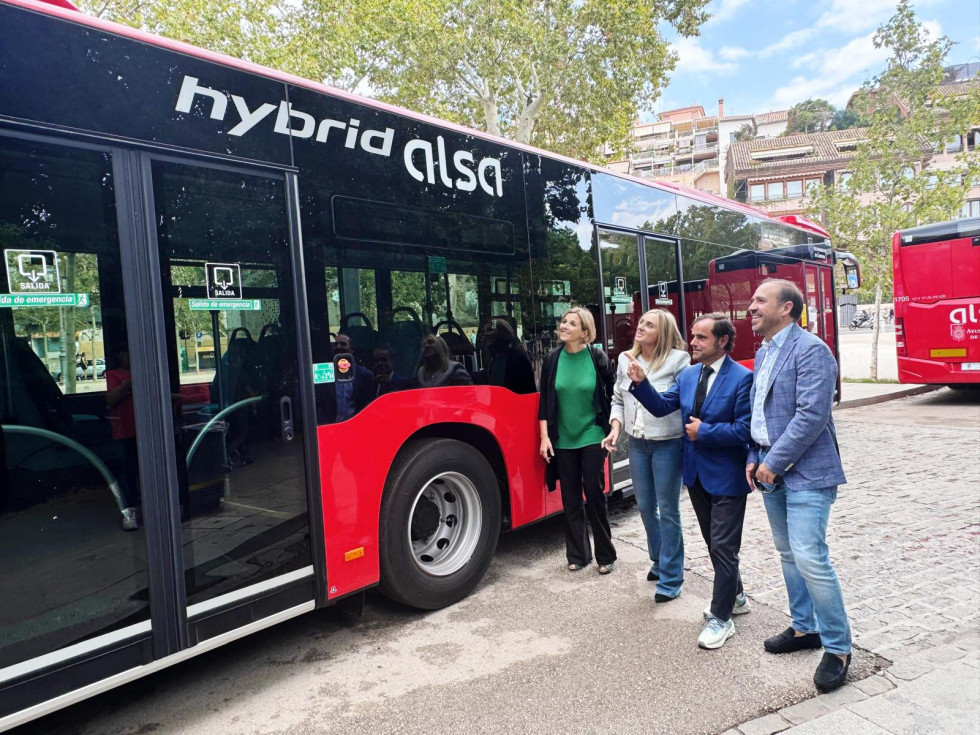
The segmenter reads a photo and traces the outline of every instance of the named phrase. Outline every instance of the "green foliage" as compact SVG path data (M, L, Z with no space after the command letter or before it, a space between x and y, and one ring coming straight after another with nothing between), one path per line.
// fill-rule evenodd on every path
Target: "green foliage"
M860 127L867 127L870 123L856 111L846 108L836 110L830 122L829 130L842 130Z
M705 0L670 0L664 3L647 0L557 0L543 4L513 0L309 0L310 38L330 40L317 46L323 77L348 85L362 83L383 100L574 156L596 158L603 143L610 141L620 149L627 147L632 124L639 114L650 109L676 60L658 27L666 21L684 35L694 34L705 19Z
M807 205L808 214L822 218L837 247L851 250L861 259L865 285L875 291L878 304L883 293L891 291L891 236L896 231L924 223L943 221L956 217L971 183L980 173L980 157L976 151L962 151L952 168L923 168L933 154L934 142L946 141L954 134L967 132L980 118L980 88L960 99L940 98L937 87L942 82L945 59L952 45L946 36L931 40L917 20L908 0L901 0L893 17L874 34L875 47L890 49L891 55L885 70L863 86L852 106L869 120L866 139L860 142L850 168L852 176L844 187L816 189Z
M784 134L789 135L799 133L808 133L821 132L828 129L836 113L834 106L822 99L809 99L795 105L788 111L787 127Z
M758 130L755 121L753 120L741 126L735 134L735 139L740 142L750 141L756 138Z

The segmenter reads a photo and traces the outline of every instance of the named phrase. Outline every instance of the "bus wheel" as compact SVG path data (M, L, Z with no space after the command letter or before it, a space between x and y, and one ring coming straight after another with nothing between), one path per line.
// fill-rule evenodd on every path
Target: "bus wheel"
M501 504L498 484L492 468L482 454L468 444L448 439L414 441L404 448L393 465L386 485L380 520L380 589L388 597L413 607L424 609L438 609L455 603L470 593L484 575L497 545L501 523Z

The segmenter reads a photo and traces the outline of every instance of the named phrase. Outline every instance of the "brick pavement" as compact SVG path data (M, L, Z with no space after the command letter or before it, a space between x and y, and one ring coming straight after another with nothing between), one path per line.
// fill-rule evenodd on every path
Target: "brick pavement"
M855 645L896 663L885 673L744 724L732 733L775 733L834 711L849 704L842 699L876 696L941 665L945 652L980 648L980 467L980 402L946 390L875 406L836 411L835 416L848 484L842 487L831 514L828 538L847 604ZM752 494L748 501L740 565L746 589L753 600L789 613L782 577L760 495ZM710 578L713 572L689 502L682 500L687 570Z
M929 415L917 422L914 405L933 400L925 396L893 402L909 404L905 422L878 422L876 406L836 412L835 416L848 484L842 487L831 514L828 538L845 596L856 644L893 661L980 628L980 461L980 421L973 422L969 409L961 420L937 426ZM742 578L751 598L789 612L782 577L760 495L752 494L747 510L741 557ZM688 503L683 503L688 570L711 577L710 562Z

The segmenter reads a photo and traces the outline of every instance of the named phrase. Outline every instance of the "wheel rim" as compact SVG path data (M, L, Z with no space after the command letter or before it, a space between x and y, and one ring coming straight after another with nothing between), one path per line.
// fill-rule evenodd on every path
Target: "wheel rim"
M480 539L483 523L482 504L476 487L470 479L458 472L444 472L430 479L417 494L407 521L407 529L411 556L419 570L433 576L446 576L458 571L470 560Z

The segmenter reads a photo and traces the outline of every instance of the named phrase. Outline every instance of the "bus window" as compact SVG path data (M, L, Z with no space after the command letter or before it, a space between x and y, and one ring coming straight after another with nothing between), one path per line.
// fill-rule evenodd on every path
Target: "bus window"
M6 272L0 276L0 443L0 557L5 560L0 576L5 601L0 606L0 668L53 652L85 648L92 639L150 632L145 538L143 533L133 403L140 391L129 378L127 335L111 166L108 154L5 139L0 150L0 250L4 251Z

